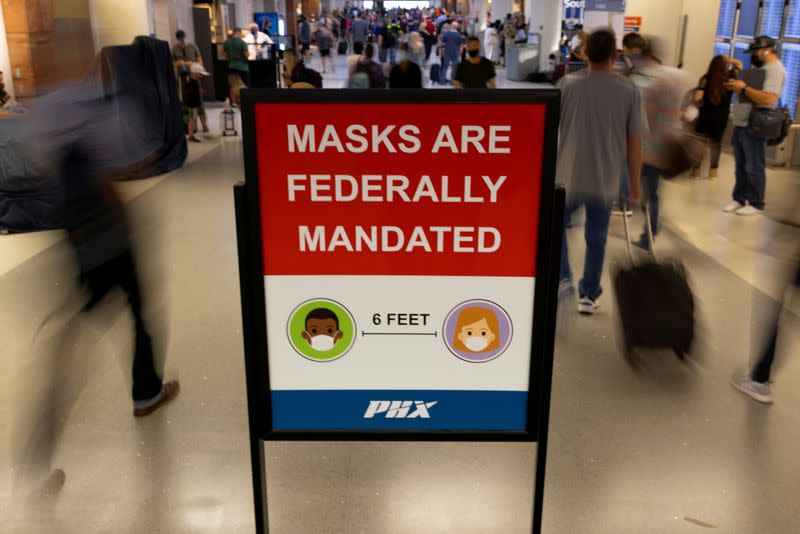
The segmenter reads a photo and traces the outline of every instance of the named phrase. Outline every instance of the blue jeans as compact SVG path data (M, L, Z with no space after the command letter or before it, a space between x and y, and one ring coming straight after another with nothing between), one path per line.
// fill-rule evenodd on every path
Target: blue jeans
M396 63L396 49L397 48L393 47L389 49L389 61L390 65L395 65Z
M644 192L644 198L649 208L651 226L654 236L658 234L659 203L658 189L660 182L660 172L655 168L644 164L641 175ZM646 240L648 238L646 224L642 234L642 239Z
M455 76L459 61L458 55L452 57L445 55L442 66L440 78L445 83L451 82ZM451 75L449 79L447 77L447 71L449 66L452 66L452 71Z
M582 200L577 199L568 201L565 210L565 227L573 212L581 206L585 206L586 215L585 230L586 252L584 262L583 278L579 282L579 295L595 299L601 295L602 289L600 282L603 268L611 209L609 205L598 201ZM572 280L572 275L569 263L566 236L566 229L562 241L562 246L560 276L561 280Z
M732 194L733 199L741 204L748 203L759 210L764 209L764 201L766 181L765 168L766 164L765 157L765 141L754 137L748 134L745 127L735 127L732 140L736 164L735 179L735 184Z

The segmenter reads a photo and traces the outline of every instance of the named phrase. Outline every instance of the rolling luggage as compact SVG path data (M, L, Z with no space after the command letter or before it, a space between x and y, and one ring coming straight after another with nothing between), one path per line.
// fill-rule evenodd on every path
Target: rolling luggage
M635 348L671 348L679 359L684 360L691 348L695 337L694 298L688 282L685 267L679 260L673 259L660 262L656 259L652 230L650 225L649 210L645 207L648 239L652 259L637 264L633 259L627 217L623 217L627 249L631 264L631 268L621 268L614 274L613 281L619 314L624 357L632 365L636 365Z
M340 40L338 44L338 49L337 51L338 55L346 55L348 51L348 44L346 40Z
M440 74L441 66L437 63L433 63L430 68L430 77L431 83L436 84L440 83Z

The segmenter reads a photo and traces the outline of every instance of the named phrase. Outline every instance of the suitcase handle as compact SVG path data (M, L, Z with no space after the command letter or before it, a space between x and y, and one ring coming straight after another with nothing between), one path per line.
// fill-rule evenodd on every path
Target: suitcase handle
M645 203L643 207L646 223L647 234L650 247L650 253L652 256L654 261L657 261L655 250L654 239L650 217L650 210L649 205ZM623 203L623 221L627 251L632 266L635 266L632 250L630 237L628 217L627 215L628 207L627 201Z

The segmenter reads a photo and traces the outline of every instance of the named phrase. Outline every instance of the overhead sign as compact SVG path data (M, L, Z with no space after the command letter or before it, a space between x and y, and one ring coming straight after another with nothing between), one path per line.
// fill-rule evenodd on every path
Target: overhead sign
M585 11L596 11L625 13L625 0L585 0Z
M642 20L642 16L625 16L624 19L624 34L637 32L641 32Z
M548 108L554 106L554 92L545 99L530 92L479 101L443 103L372 101L366 114L362 97L314 103L292 91L292 97L254 103L254 149L257 167L271 415L273 431L527 431L530 423L531 392L538 396L537 385L531 384L532 352L537 343L534 310L539 260L540 218L551 212L552 176L543 187L546 135L554 145L556 119L547 124ZM542 209L543 194L547 195L548 208Z
M563 20L579 21L583 19L583 11L585 7L585 0L563 0Z

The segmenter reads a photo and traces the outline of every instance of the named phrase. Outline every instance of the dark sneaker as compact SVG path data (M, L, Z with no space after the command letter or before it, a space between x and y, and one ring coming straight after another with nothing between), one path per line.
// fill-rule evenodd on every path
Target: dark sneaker
M176 397L180 390L179 381L171 381L163 384L161 392L152 399L145 401L135 402L133 414L136 417L143 417L152 413L162 406L168 403Z

